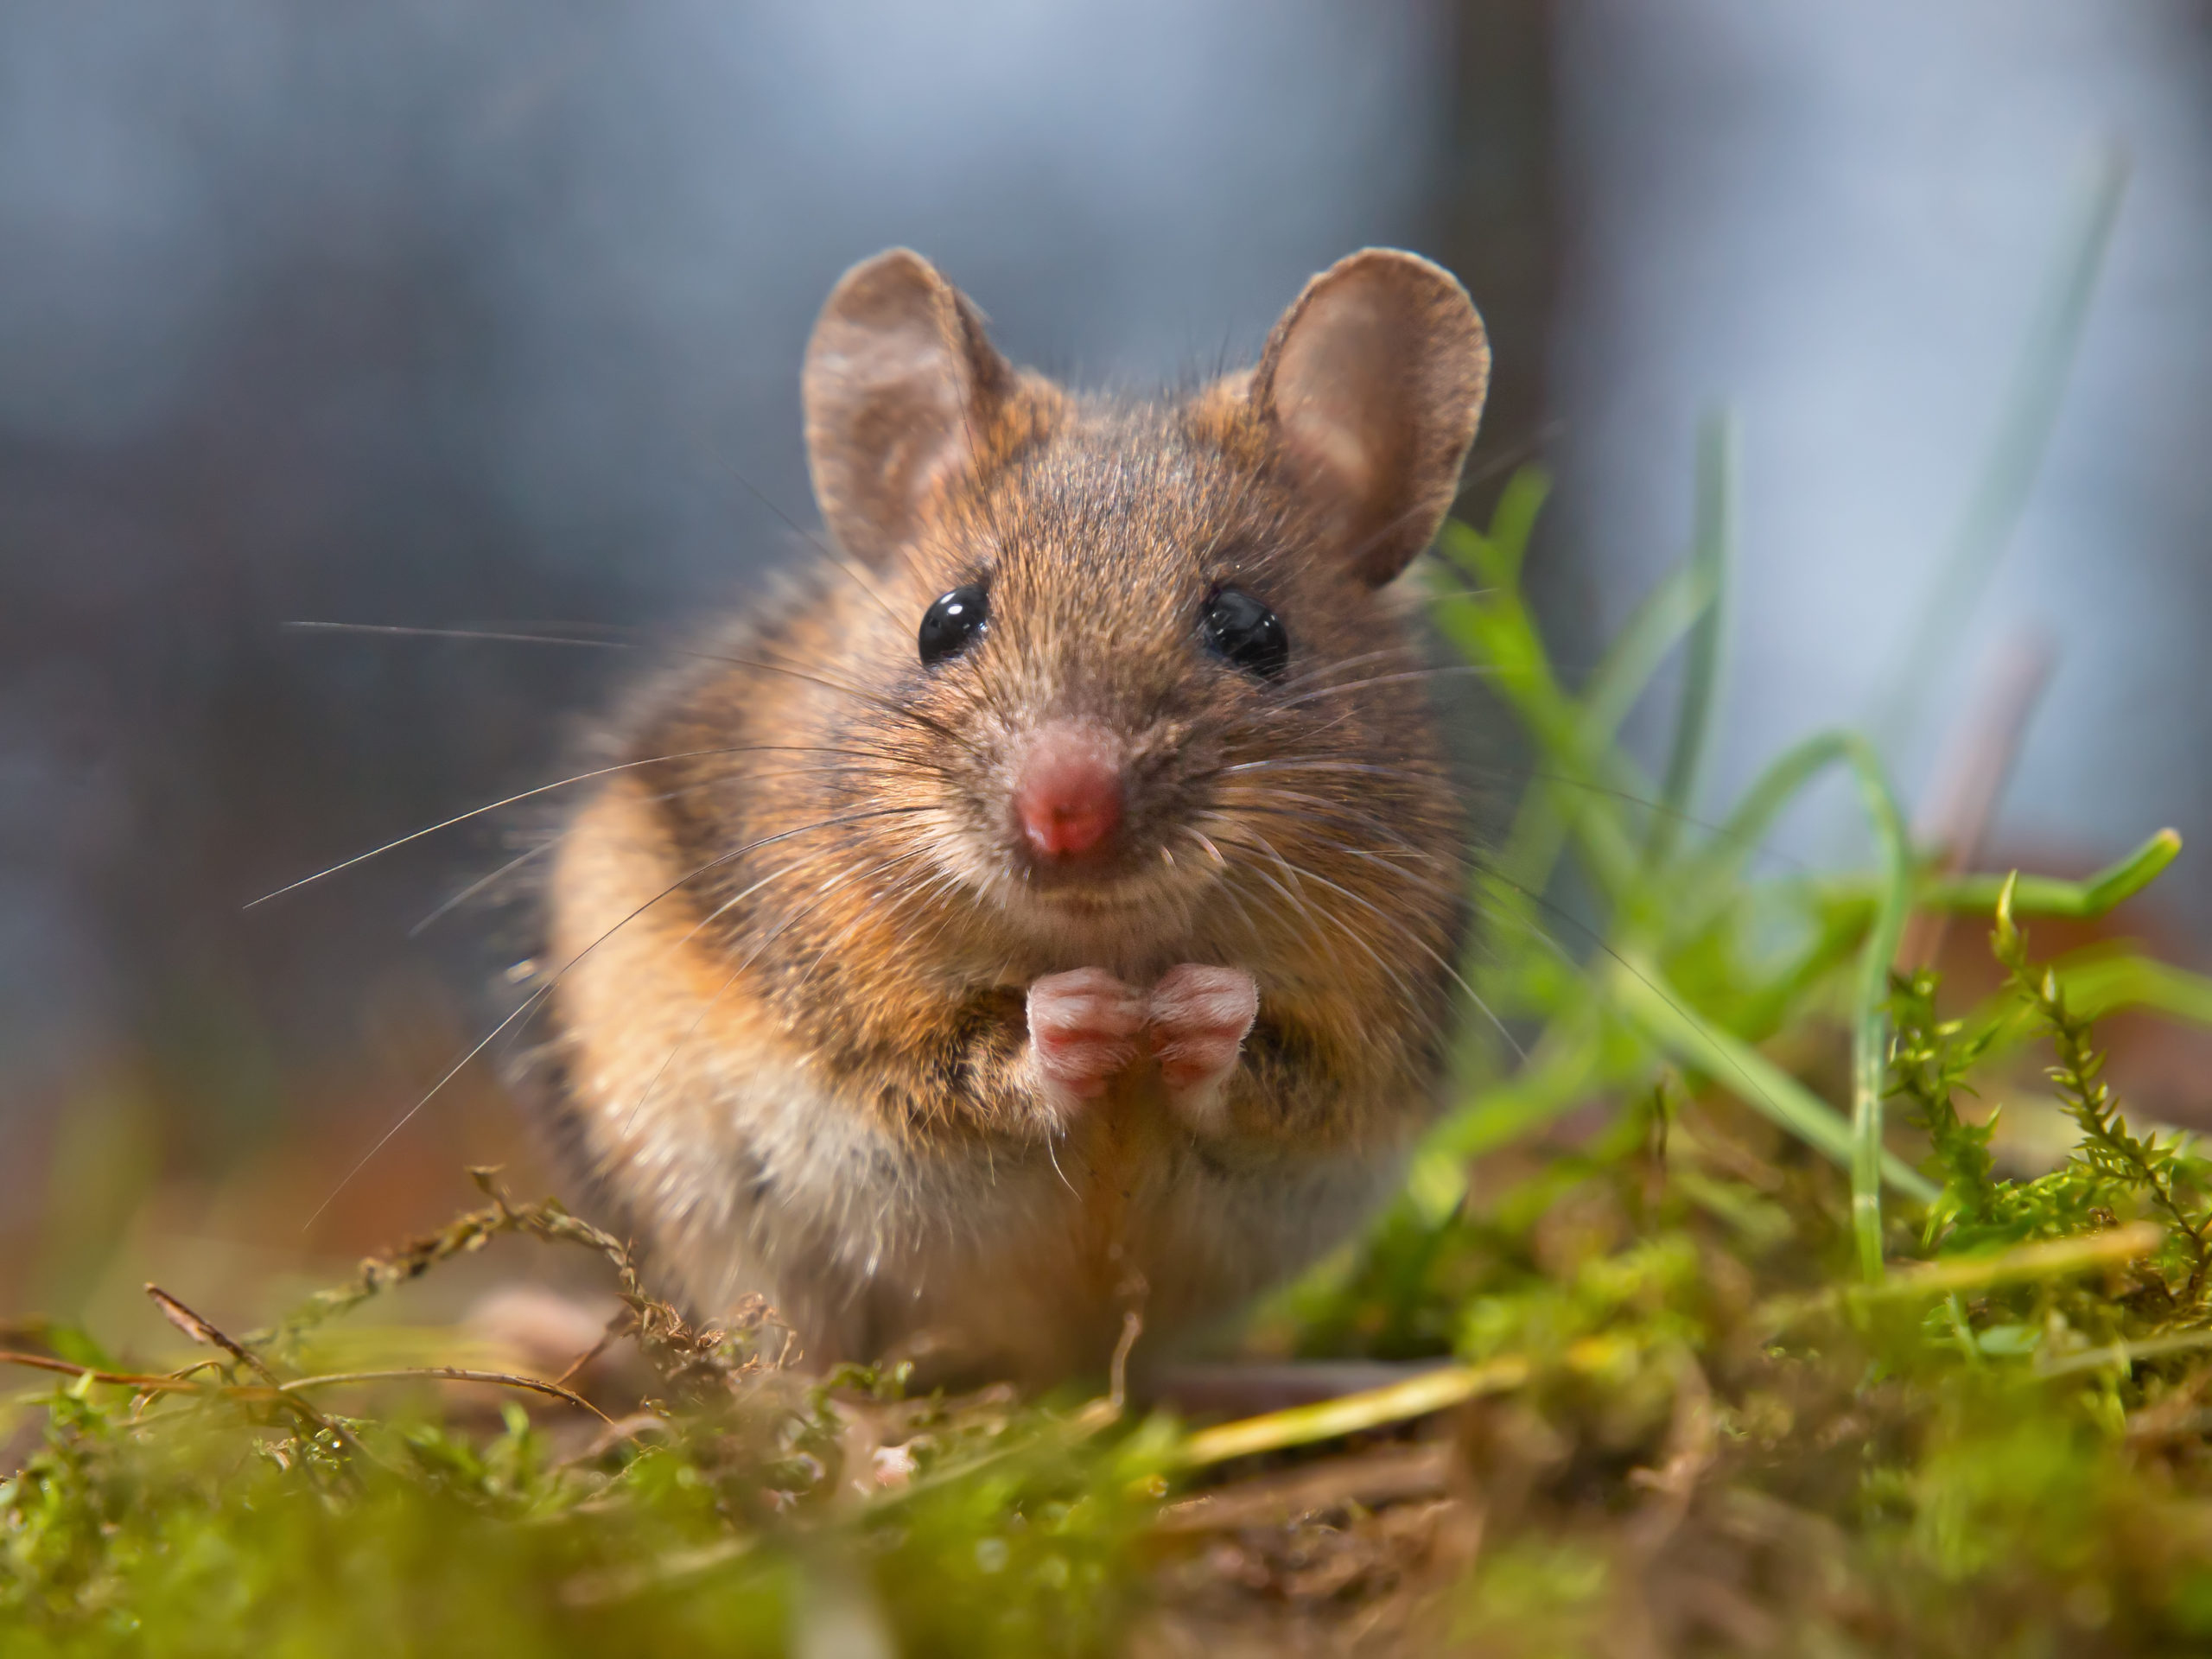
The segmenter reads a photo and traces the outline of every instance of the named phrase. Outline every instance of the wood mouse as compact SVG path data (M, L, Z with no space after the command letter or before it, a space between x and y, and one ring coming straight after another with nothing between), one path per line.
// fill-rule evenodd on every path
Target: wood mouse
M1409 252L1365 250L1313 278L1274 328L1256 367L1155 402L1074 394L1000 356L976 308L916 253L894 249L849 270L827 300L804 359L804 438L830 549L779 596L707 639L619 724L619 766L571 821L547 886L556 1139L594 1195L696 1313L709 1319L763 1293L817 1364L913 1357L931 1374L1046 1380L1104 1364L1132 1305L1161 1339L1230 1311L1340 1240L1389 1195L1438 1099L1466 913L1465 830L1395 578L1437 532L1476 432L1490 360L1481 320L1453 276Z

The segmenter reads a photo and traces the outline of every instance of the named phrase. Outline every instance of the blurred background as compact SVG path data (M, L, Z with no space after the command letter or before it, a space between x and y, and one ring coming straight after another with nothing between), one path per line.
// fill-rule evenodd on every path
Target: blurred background
M467 1045L517 938L467 909L409 930L512 851L496 820L436 836L250 912L246 900L395 836L550 778L623 664L620 652L286 631L298 619L439 627L665 625L743 601L813 517L798 435L797 362L816 307L843 266L893 242L922 248L988 310L1010 355L1084 381L1150 389L1249 355L1306 276L1363 243L1412 245L1457 269L1490 321L1498 370L1477 467L1541 455L1558 484L1531 570L1563 663L1585 663L1689 537L1699 423L1722 404L1741 422L1740 583L1714 801L1806 731L1872 721L1914 798L1925 797L1951 713L2048 645L2049 680L1991 834L1990 856L2085 870L2168 823L2212 847L2212 703L2202 690L2212 600L2212 3L2100 0L979 0L957 7L493 0L82 7L0 0L0 1316L33 1306L126 1327L153 1268L219 1313L274 1267L358 1253L466 1203L465 1161L505 1162L526 1193L548 1182L491 1070L467 1073L318 1215L330 1186ZM2000 513L1979 602L1941 632L1916 721L1885 714L1945 549L1975 530L1975 484L2022 404L2019 367L2120 164L2128 179L2016 522ZM2195 850L2161 888L2162 949L2202 963L2212 914L2212 861ZM1784 837L1800 855L1849 856L1847 800L1812 801ZM2212 1122L2212 1078L2178 1065L2155 1083L2158 1114Z

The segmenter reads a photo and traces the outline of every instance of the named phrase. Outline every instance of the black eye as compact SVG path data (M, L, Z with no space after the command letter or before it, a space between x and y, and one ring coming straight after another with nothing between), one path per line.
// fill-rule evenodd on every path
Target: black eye
M1202 607L1199 629L1209 648L1229 662L1263 677L1274 677L1287 666L1290 647L1287 631L1274 613L1252 596L1233 588L1220 589Z
M918 630L919 657L925 666L933 666L966 649L984 631L988 613L987 593L982 586L968 585L949 591L933 602L925 613Z

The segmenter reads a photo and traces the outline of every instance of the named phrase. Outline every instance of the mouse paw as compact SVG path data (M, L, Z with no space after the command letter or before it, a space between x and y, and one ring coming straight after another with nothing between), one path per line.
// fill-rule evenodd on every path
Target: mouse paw
M1047 1101L1058 1115L1065 1116L1103 1093L1109 1079L1137 1058L1139 1035L1146 1022L1147 1006L1146 996L1101 969L1084 969L1044 976L1033 983L1027 995L1027 1023L1034 1061Z
M1240 969L1187 963L1173 969L1154 987L1149 1001L1150 1039L1171 1103L1194 1128L1208 1128L1219 1111L1224 1086L1257 1014L1258 995L1254 977Z

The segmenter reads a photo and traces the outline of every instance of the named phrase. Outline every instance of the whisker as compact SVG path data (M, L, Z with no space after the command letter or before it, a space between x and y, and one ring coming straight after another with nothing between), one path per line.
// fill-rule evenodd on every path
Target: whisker
M1419 648L1409 641L1319 664L1301 672L1276 682L1274 689L1279 693L1294 690L1327 675L1375 663L1392 657L1419 656Z
M1609 797L1703 830L1723 842L1764 854L1777 861L1810 873L1811 864L1767 844L1764 837L1737 832L1726 824L1674 807L1632 791L1618 788L1569 774L1533 769L1514 770L1511 774ZM1445 774L1386 765L1293 756L1239 762L1224 766L1216 775L1258 772L1282 773L1332 772L1399 779L1431 785ZM1509 775L1501 768L1496 775Z
M278 625L283 631L327 632L497 643L534 644L585 649L626 651L637 648L633 641L575 637L572 634L533 631L362 623L315 620L286 620Z
M956 871L944 870L925 880L918 887L910 887L890 895L886 908L897 916L903 939L918 952L934 944L951 931L957 917L950 905L939 902L949 899L962 887L962 878ZM912 918L917 910L925 912L926 919L919 931Z
M488 874L474 880L438 905L408 929L405 938L416 938L444 916L463 906L502 879L563 842L571 832L565 830L535 844L518 855L507 861Z
M250 910L410 843L487 814L573 785L625 772L691 759L736 753L772 752L856 753L867 758L867 752L823 748L815 746L770 745L731 745L658 755L595 768L524 791L469 810L392 840L264 894L241 907ZM903 759L886 753L885 760Z
M671 949L680 948L746 900L793 871L807 868L832 855L838 849L830 849L796 861L769 873L733 895L699 918L690 930L673 943Z
M865 910L817 950L804 970L791 982L794 987L804 984L832 953L878 917ZM882 861L854 877L858 881L868 882L903 864L913 862L928 856L927 849L918 849ZM856 863L834 880L841 882L859 868ZM943 918L937 918L941 928Z
M1410 941L1433 961L1471 999L1522 1062L1526 1065L1528 1053L1484 998L1442 954L1416 938ZM1313 871L1287 861L1262 839L1261 844L1277 862L1370 912L1386 924L1396 928L1396 918L1370 900ZM1374 954L1361 935L1347 928L1347 933ZM1379 954L1375 959L1381 964Z
M449 817L386 842L288 884L248 902L242 909L251 909L418 840L488 813L581 783L644 766L711 754L737 752L732 747L687 752L607 766L528 789Z
M1408 839L1396 828L1377 814L1341 802L1331 801L1290 790L1274 790L1262 798L1234 802L1234 809L1239 815L1275 817L1290 822L1334 824L1353 827L1389 841L1408 854L1441 863L1445 856Z
M1751 852L1761 852L1766 856L1810 874L1815 866L1768 843L1764 836L1750 835L1636 793L1566 774L1532 771L1526 775L1542 781L1609 797L1644 809L1687 825L1702 830L1722 842Z
M1261 867L1250 866L1250 873L1264 882L1303 917L1315 921L1318 948L1325 950L1325 939L1318 931L1318 919L1324 918L1332 922L1377 966L1408 1007L1419 1004L1419 992L1397 968L1385 960L1360 932L1343 918L1329 912L1314 910L1301 896L1294 894ZM1296 881L1299 869L1269 849L1269 855Z
M1370 849L1346 848L1340 850L1382 872L1394 875L1408 885L1429 894L1457 901L1465 898L1465 872L1461 873L1461 880L1449 884L1435 880L1419 870L1395 861L1388 855Z
M709 458L737 481L751 496L856 584L895 623L903 623L903 620L856 563L852 563L830 537L804 526L726 457L709 452Z
M1250 804L1257 810L1266 810L1284 803L1300 804L1309 809L1307 816L1318 818L1331 818L1374 825L1383 830L1403 844L1413 846L1394 830L1389 830L1386 821L1375 813L1348 804L1285 786L1270 788L1262 800Z
M1224 896L1252 938L1255 949L1264 948L1267 936L1243 903L1243 895L1236 886L1224 860L1221 866L1224 878L1218 889ZM1208 842L1207 846L1219 861L1220 854ZM1204 842L1203 835L1197 837Z
M1295 823L1349 823L1396 843L1396 852L1353 847L1331 837L1321 843L1327 853L1362 858L1431 893L1457 902L1464 898L1465 870L1452 858L1406 840L1382 821L1365 813L1294 811L1270 804L1240 804L1239 815L1279 817ZM1459 879L1450 883L1440 882L1394 861L1408 857L1452 871Z
M1326 951L1326 937L1320 930L1319 918L1306 899L1286 887L1261 867L1254 865L1249 867L1250 873L1267 884L1292 910L1315 943L1317 950Z
M1222 774L1253 772L1343 772L1368 775L1409 779L1427 776L1398 766L1332 760L1312 760L1303 757L1273 757L1266 759L1233 763L1219 768Z
M1348 565L1357 566L1369 552L1422 516L1429 510L1425 504L1416 503L1386 521L1354 545L1336 556Z
M1282 712L1320 699L1374 687L1424 679L1494 676L1505 671L1486 664L1445 664L1367 678L1320 688L1271 705L1271 712Z
M859 699L896 716L906 719L982 759L980 750L944 724L881 695L783 664L693 649L658 647L660 654L718 663L782 675ZM405 637L454 639L621 651L638 649L635 643L582 639L536 632L296 620L281 625L293 630L354 632Z
M645 900L593 940L467 1051L407 1111L403 1114L346 1173L303 1224L303 1230L313 1224L361 1170L466 1067L548 995L587 957L645 912L694 880L758 848L812 831L877 817L897 816L911 809L888 809L845 815L762 837L717 855Z
M1262 851L1299 885L1301 890L1294 896L1255 866L1254 873L1267 880L1305 916L1332 921L1379 967L1409 1005L1418 1001L1417 991L1395 966L1386 961L1356 928L1325 908L1316 909L1304 895L1300 878L1313 874L1287 859L1255 830L1249 832Z
M441 918L462 906L524 865L564 842L574 830L567 829L545 838L452 895L410 927L405 937L414 939ZM844 767L794 768L747 774L747 781L766 778L811 775L827 772L868 772L875 768L849 766ZM728 780L715 779L654 794L650 799L657 803L679 798L719 785ZM879 775L893 778L899 774L885 769Z
M1427 877L1421 883L1430 891L1452 899L1465 898L1465 880L1470 867L1452 854L1440 854L1411 842L1374 817L1347 818L1343 813L1290 812L1281 807L1240 807L1253 817L1273 817L1294 823L1321 823L1325 825L1351 825L1395 844L1395 852L1383 852L1376 847L1353 847L1334 838L1325 838L1320 845L1325 852L1378 861L1400 876L1410 876L1414 871L1402 858L1416 858L1427 867L1449 871L1459 880L1446 883Z
M626 1141L636 1120L665 1075L723 996L784 932L830 899L838 883L860 868L855 862L830 880L816 901L777 924L730 972L665 1056L625 1119L617 1141ZM781 876L815 862L826 855L818 855L788 865L747 890L739 899L757 892ZM734 898L695 927L679 945L739 900ZM903 860L892 860L868 874L874 874Z
M1657 997L1687 1023L1696 1023L1695 1019L1662 985L1641 970L1607 940L1601 932L1560 906L1493 867L1485 867L1484 875L1500 882L1588 938L1595 947ZM1778 1104L1739 1064L1724 1052L1721 1055L1749 1095L1774 1107ZM1532 927L1531 931L1571 966L1580 966L1562 945L1541 929Z
M766 672L775 673L846 695L927 729L983 761L990 758L973 742L943 722L882 695L785 664L761 659L720 657L716 660Z

